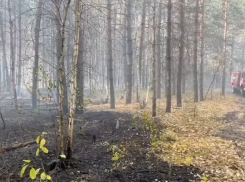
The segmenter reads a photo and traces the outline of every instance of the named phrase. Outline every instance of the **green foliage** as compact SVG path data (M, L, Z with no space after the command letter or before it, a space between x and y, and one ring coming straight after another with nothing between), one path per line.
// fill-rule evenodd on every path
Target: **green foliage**
M206 178L205 176L201 178L201 182L210 182L207 177Z
M30 165L24 165L21 170L20 175L20 177L23 177L26 170L26 168Z
M172 149L173 145L177 140L175 136L172 132L166 131L168 132L161 132L157 135L154 135L151 137L151 141L150 141L152 149L156 152L161 152L159 153L163 152L164 149Z
M150 113L145 111L145 112L142 113L143 124L144 124L145 129L153 133L156 133L157 131L157 127L156 127L153 119Z
M111 152L112 150L112 156L111 160L113 161L113 166L114 168L118 168L121 164L121 161L125 156L127 152L126 153L126 148L122 145L112 145L109 149Z
M137 127L138 125L137 115L136 117L135 115L132 119L132 124Z
M23 160L24 162L29 163L32 161L30 160Z
M86 105L92 103L91 99L85 99L84 101L84 105Z
M161 140L164 142L168 142L172 143L176 141L177 140L173 133L169 132L164 132L161 137Z
M27 167L30 167L29 176L32 180L37 180L37 176L39 173L41 169L42 168L38 168L36 170L34 167L33 161L29 160L23 160L25 163L22 168L20 174L21 179L24 175L26 171ZM36 138L36 143L40 145L39 146L36 151L36 157L38 157L40 153L40 148L44 153L48 153L48 149L45 147L46 141L45 137L44 136L48 133L44 132ZM44 181L47 180L52 180L51 176L46 174L45 172L42 172L40 176L40 179ZM66 156L60 156L64 158Z
M52 179L50 175L48 175L44 172L42 172L40 176L42 180L45 180L43 181L47 180L51 180Z
M32 180L36 179L36 174L37 176L36 171L34 168L31 168L30 173L29 175Z
M40 148L44 153L48 153L48 149L45 147L44 146L46 143L45 137L44 139L43 137L40 143L40 138L46 134L47 133L43 133L43 134L37 137L36 142L37 144L41 144L40 145L36 152L36 156L39 156Z
M39 144L41 137L42 136L38 136L36 139L36 143L38 143Z

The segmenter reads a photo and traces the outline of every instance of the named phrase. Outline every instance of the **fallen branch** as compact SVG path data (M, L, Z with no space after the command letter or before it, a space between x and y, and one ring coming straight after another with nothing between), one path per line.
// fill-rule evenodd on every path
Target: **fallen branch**
M0 153L4 153L10 151L20 148L25 147L29 145L35 144L37 142L35 141L31 141L24 143L16 144L10 147L4 148L0 148Z

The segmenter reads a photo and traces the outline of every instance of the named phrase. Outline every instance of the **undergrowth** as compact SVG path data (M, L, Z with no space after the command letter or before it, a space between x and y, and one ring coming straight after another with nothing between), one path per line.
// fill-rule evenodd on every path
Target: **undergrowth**
M237 119L243 119L244 115L241 109L236 97L231 96L221 97L214 94L213 99L197 103L193 103L191 97L185 97L183 100L183 109L178 109L173 106L171 115L164 112L165 108L165 100L158 100L158 117L160 120L160 124L166 125L164 128L160 127L151 116L150 106L149 102L147 106L141 113L137 109L137 104L134 104L125 106L124 103L117 105L117 112L125 112L134 113L135 116L132 120L132 124L137 128L143 128L146 132L150 132L150 147L146 153L145 156L153 155L157 156L160 161L165 161L174 165L186 165L195 166L203 171L203 175L199 177L201 181L205 182L212 181L228 181L232 182L237 181L245 181L244 174L244 170L245 168L243 159L237 154L237 150L233 141L228 140L219 136L219 132L229 126L224 116L231 112L240 111L237 115ZM115 151L112 155L112 160L116 163L120 160L119 164L114 164L114 167L129 166L134 162L130 160L129 152L131 148L129 146L134 144L132 140L127 143L123 144L123 149L123 153L117 158ZM109 106L101 106L100 110L106 109ZM134 148L140 147L139 145Z

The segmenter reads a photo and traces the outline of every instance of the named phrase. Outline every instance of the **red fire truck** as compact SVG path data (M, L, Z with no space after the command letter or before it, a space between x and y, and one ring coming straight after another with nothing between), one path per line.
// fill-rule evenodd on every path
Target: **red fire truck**
M245 71L241 71L243 72L232 72L231 79L232 92L235 93L241 92L241 94L244 98L245 96Z

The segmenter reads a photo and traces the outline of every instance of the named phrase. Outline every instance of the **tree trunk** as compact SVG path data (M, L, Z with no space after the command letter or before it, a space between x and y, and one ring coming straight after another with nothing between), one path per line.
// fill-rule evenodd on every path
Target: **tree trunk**
M11 15L11 13L10 0L8 0L8 7L9 17L10 33L10 56L11 64L12 64L11 68L12 76L11 74L12 82L12 86L14 97L14 102L15 110L17 110L18 109L17 98L16 86L15 79L15 55L14 51L13 36L13 21Z
M171 112L171 79L171 18L172 4L171 0L168 0L168 4L167 7L168 11L167 16L167 37L166 54L166 63L167 81L167 93L166 108L166 112L169 113Z
M113 15L109 15L112 17L112 16L114 17L113 20L114 20L113 23L113 28L112 30L112 25L111 27L111 37L114 37L110 39L112 40L112 45L114 49L114 50L118 50L117 45L117 39L116 35L117 29L117 8L114 8L114 12ZM118 58L117 60L117 55L116 51L113 51L112 55L113 65L113 80L114 84L113 85L115 88L116 90L117 81L116 83L117 77L118 76L119 76L116 68L117 68L118 63L117 62ZM108 28L110 28L109 26ZM111 11L112 13L112 10ZM112 32L113 31L113 33ZM113 34L113 36L112 35Z
M72 158L73 142L74 121L74 120L76 108L77 89L77 74L79 51L80 37L79 39L80 34L81 18L81 13L80 15L81 9L80 4L80 0L76 0L76 5L77 9L76 14L76 23L77 27L76 28L76 38L74 52L73 72L73 75L71 83L71 96L70 101L69 120L68 137L67 154L67 158L70 159Z
M39 65L39 41L40 35L39 37L40 32L41 16L41 12L42 2L43 2L42 0L38 0L37 5L36 23L35 30L35 58L34 62L33 73L32 77L33 77L32 95L32 108L35 109L37 108L37 95L38 83L38 79L39 69L38 71Z
M127 78L127 91L126 100L126 104L130 104L132 101L132 86L133 88L132 81L133 77L132 73L133 59L133 54L132 39L132 35L131 18L131 11L132 7L131 2L132 2L131 0L127 0L127 35L128 39L127 39L128 57L128 69Z
M176 75L177 71L176 70L175 59L172 59L171 63L171 67L172 73L171 71L172 77L171 76L172 85L171 83L172 88L171 93L172 91L172 95L176 95L176 87L177 85L176 80L177 82L176 78L177 74ZM175 55L173 54L175 49L173 42L171 42L171 55ZM174 25L172 29L175 29Z
M67 90L66 75L64 59L64 52L62 53L64 46L65 34L65 30L66 24L64 28L64 26L65 22L64 22L67 17L63 20L63 24L62 22L61 24L62 20L60 20L60 14L61 8L60 4L61 2L57 0L55 0L56 6L56 26L57 30L56 39L56 46L57 62L58 60L57 65L58 70L57 73L57 95L61 95L62 95L63 99L63 110L65 114L68 110L68 95ZM60 100L60 96L57 98L58 102L62 102ZM64 86L59 86L61 80L63 85ZM61 87L63 87L63 93L61 94ZM62 79L59 78L60 75L59 75L61 72ZM64 35L62 38L62 34L64 33ZM65 16L69 16L67 15L65 14ZM67 11L69 10L64 10ZM68 2L67 4L69 4ZM62 27L61 25L62 23ZM70 0L69 1L70 3ZM63 59L60 59L61 58ZM63 71L60 71L61 70Z
M127 8L125 4L124 16L123 25L122 27L123 31L123 37L122 35L123 43L123 61L124 77L124 82L125 94L127 90L127 77L128 73L127 62L127 27L126 29L127 25Z
M193 66L193 80L194 96L194 102L198 102L198 79L197 64L197 60L198 44L198 23L199 7L199 0L196 0L195 18L195 30L194 35L195 33L194 38L194 49L193 47L194 52L194 56L193 61L194 61Z
M141 30L140 39L139 52L139 56L138 73L137 90L138 96L137 101L140 102L141 98L142 82L142 62L143 58L144 44L145 27L146 8L146 0L144 0L143 3L142 15L141 22Z
M65 37L65 31L67 19L69 7L71 2L71 0L68 0L67 4L65 8L64 20L63 21L60 33L61 39L61 47L60 52L58 65L59 67L58 74L59 72L59 86L60 92L59 96L60 104L60 108L59 127L60 141L59 145L60 147L59 150L60 154L64 154L64 112L65 106L64 108L65 88L66 86L64 80L65 73L64 72L64 51L65 45L64 47Z
M179 55L178 69L177 82L177 107L182 107L182 71L183 67L184 51L184 20L185 16L184 9L185 0L181 0L179 1L180 9L180 32L181 30L180 38Z
M18 9L19 13L18 11L19 16L18 23L19 29L18 33L19 31L19 42L18 49L19 47L18 53L19 51L18 60L18 93L20 93L21 85L21 81L22 75L21 71L22 63L22 32L21 27L22 29L21 22L22 24L21 11L21 0L19 0L18 3Z
M227 55L226 55L227 39L228 23L228 0L225 0L224 11L224 31L223 44L224 42L223 47L223 51L224 57L223 66L222 81L222 95L225 95L225 91L226 79L226 59Z
M157 86L156 90L157 90L156 92L157 96L155 97L160 98L161 98L161 72L162 68L161 63L161 29L162 13L162 2L164 1L160 0L158 14L158 21L157 38L157 63L156 61L157 69L157 76L156 80Z
M10 91L10 84L11 84L9 72L7 61L6 44L6 34L3 27L5 26L0 26L1 34L2 48L2 52L3 58L2 56L3 62L2 66L3 68L3 75L4 85L8 86L7 87L7 91ZM0 23L3 24L4 20L3 22L3 17L1 11L0 14Z
M84 112L84 43L85 39L84 34L84 25L81 21L81 25L79 32L80 30L79 41L79 48L78 63L77 83L78 83L77 98L78 103L77 104L77 108L81 114L82 113ZM84 10L82 9L83 15L84 11L83 13Z
M231 54L231 59L230 66L230 70L229 71L231 76L233 70L234 64L234 51L235 43L234 36L232 36L232 41Z
M156 13L156 0L154 0L153 13L153 42L152 46L153 50L152 55L153 55L152 68L152 88L153 92L152 101L152 117L155 117L156 115L156 19L155 21Z
M107 41L108 57L109 73L110 89L110 109L115 109L115 95L114 90L113 73L113 65L112 48L112 32L111 17L111 13L112 9L111 0L108 0L107 8L108 14L107 13L108 27L108 43Z
M202 0L202 12L201 27L201 56L200 71L200 85L199 89L200 95L200 101L203 101L204 99L203 87L204 77L203 73L204 71L204 29L205 13L205 0Z

